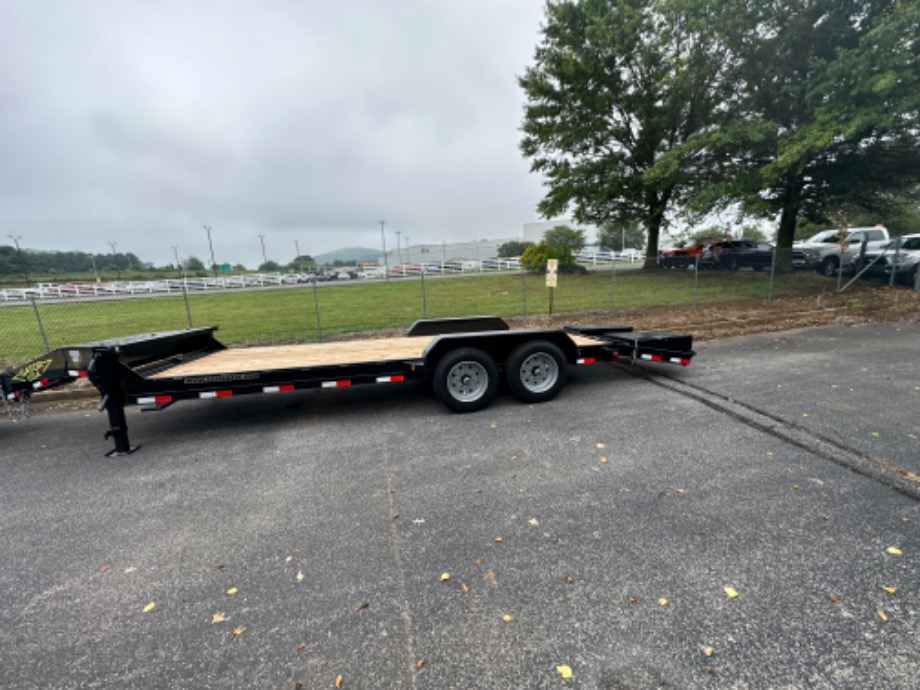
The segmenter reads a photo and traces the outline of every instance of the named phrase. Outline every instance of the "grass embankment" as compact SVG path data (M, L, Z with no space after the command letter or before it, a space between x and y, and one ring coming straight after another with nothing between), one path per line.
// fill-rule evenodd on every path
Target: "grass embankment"
M417 279L376 282L355 281L341 284L321 284L315 292L320 320L318 324L313 288L307 285L259 290L188 294L192 326L220 326L219 339L226 344L243 344L314 340L327 335L407 327L416 319L473 315L534 316L549 313L549 291L542 276L511 274L486 274L459 277L427 278L424 283ZM657 305L705 303L730 299L768 298L769 274L748 272L702 272L696 281L692 271L656 271L618 270L614 276L608 270L573 276L561 275L553 296L553 314L574 311L636 309ZM91 301L36 302L50 348L136 333L187 328L189 322L182 294L125 299L108 298ZM21 362L43 353L44 347L32 304L0 307L0 362ZM811 273L777 276L773 295L813 293L834 288L828 280Z

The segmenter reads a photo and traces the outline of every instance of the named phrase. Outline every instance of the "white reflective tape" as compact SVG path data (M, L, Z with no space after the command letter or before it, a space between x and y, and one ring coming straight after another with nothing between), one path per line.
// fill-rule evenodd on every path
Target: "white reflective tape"
M321 387L326 388L338 387L337 386L337 382L333 381L325 381L327 382L322 382Z
M653 359L652 355L645 354L641 354L643 355L640 355L640 359L647 360L651 361Z
M203 392L199 394L199 398L205 399L216 398L218 393L214 392Z
M152 404L156 402L156 399L153 397L146 397L142 398L138 398L137 401L138 404Z

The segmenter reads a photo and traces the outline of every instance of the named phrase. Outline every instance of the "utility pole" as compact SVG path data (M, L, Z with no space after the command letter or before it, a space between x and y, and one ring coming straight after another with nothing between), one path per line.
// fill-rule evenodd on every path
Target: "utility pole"
M410 247L410 239L407 235L406 240L406 263L411 263L411 257L409 249Z
M117 273L117 279L121 281L121 273L120 266L117 259L116 248L117 243L113 242L108 242L111 248L114 262L116 267Z
M13 240L18 255L23 266L24 276L26 285L28 286L29 281L27 261L23 257L21 248L19 242L23 238L20 236L7 235L9 238Z
M299 241L298 240L294 240L296 254L295 257L295 262L297 262L300 257ZM299 270L302 271L302 266L298 263L297 265Z
M382 246L384 263L385 275L385 280L389 281L388 262L385 239L385 230L384 232L385 221L379 221L381 228L381 234Z
M267 257L265 248L265 244L264 240L265 236L260 234L259 236L261 244L263 259L263 263L267 263Z
M402 259L401 248L401 240L400 236L402 231L396 231L397 241L397 256L399 264L403 263Z
M215 278L217 277L217 269L215 259L211 234L212 226L203 226L206 231L208 239L211 259L212 272Z

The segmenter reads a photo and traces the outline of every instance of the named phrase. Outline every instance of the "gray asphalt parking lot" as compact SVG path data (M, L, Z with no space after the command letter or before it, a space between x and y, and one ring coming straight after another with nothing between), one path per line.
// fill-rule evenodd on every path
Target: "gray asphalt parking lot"
M920 671L920 532L920 439L920 372L915 364L920 325L892 324L804 330L703 343L689 368L583 367L557 399L545 405L523 406L504 396L484 412L461 416L448 413L419 384L182 403L156 414L129 413L132 440L143 448L128 458L104 458L103 414L51 414L0 427L3 481L0 491L0 684L4 687L149 687L330 688L377 688L916 687Z

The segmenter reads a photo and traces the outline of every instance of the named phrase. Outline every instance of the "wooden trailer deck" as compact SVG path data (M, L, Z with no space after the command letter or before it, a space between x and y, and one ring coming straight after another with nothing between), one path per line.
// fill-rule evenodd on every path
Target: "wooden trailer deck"
M237 348L221 350L201 358L178 365L150 376L151 379L158 379L284 369L390 361L402 361L422 358L426 348L437 336L416 336L365 340ZM599 340L572 334L568 335L578 347L601 344Z

